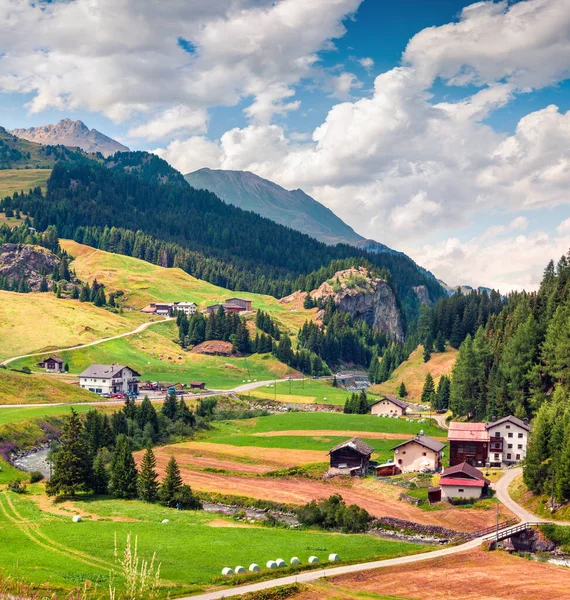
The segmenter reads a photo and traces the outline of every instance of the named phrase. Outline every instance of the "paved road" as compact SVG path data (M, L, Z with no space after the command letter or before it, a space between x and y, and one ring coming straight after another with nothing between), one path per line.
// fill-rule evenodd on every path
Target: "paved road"
M49 353L55 354L61 352L75 350L97 345L105 342L130 336L143 331L149 327L154 325L168 321L173 320L173 317L168 317L159 321L145 322L134 330L114 336L108 337L84 344L80 344L75 346L50 350L50 351L37 352L10 358L3 361L0 364L6 365L17 360L37 356L43 356Z

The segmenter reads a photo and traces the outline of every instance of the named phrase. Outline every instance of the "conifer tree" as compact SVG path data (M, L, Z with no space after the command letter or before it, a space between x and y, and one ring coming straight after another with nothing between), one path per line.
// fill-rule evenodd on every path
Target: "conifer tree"
M421 402L426 404L435 405L435 386L434 381L432 375L428 372L425 379L423 388L421 396Z
M423 355L423 359L424 363L429 362L429 361L431 358L431 352L427 345L424 349Z
M366 393L363 389L358 396L358 413L361 414L367 414L369 410L369 404Z
M165 471L165 476L160 485L159 494L159 499L161 504L171 507L175 505L175 496L183 484L178 465L174 456L172 456L167 465Z
M156 461L155 456L150 446L149 446L146 451L141 462L140 472L138 476L137 485L138 498L144 501L152 503L156 501L158 494L158 475L156 471Z
M60 438L61 448L55 455L51 477L46 487L47 495L59 495L63 494L73 496L79 491L86 491L91 488L93 469L93 464L91 456L83 435L83 426L77 413L72 407L70 416L65 419L62 429L62 433Z
M404 398L408 396L408 392L405 385L404 381L402 381L398 389L398 395L400 398Z
M450 389L450 379L445 374L440 377L437 388L435 408L439 410L442 409L446 409L449 407Z
M119 498L132 499L137 497L137 478L138 474L132 453L129 439L124 435L120 435L117 439L111 467L111 472L110 483L113 494Z
M440 353L445 352L446 348L445 343L445 338L442 332L440 331L439 331L436 339L435 346L436 351Z
M41 281L40 283L39 292L47 292L48 290L48 285L46 277L44 276Z
M93 465L93 491L97 494L107 494L108 491L109 477L101 452L96 455Z
M172 421L175 420L178 408L178 404L177 399L175 392L171 392L167 394L167 395L162 407L162 412L166 417Z

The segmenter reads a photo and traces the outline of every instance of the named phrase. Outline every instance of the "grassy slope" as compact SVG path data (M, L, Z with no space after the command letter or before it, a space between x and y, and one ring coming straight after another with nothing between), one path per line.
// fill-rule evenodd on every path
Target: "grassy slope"
M56 299L54 295L46 293L19 294L12 292L0 291L0 360L21 354L45 351L55 348L85 343L109 336L113 336L133 329L146 320L145 316L139 313L126 313L122 315L115 314L87 303L81 303L76 300Z
M254 355L248 358L207 356L185 352L173 341L177 334L175 323L171 321L157 325L133 336L109 341L98 345L58 354L69 364L70 373L80 373L92 363L107 364L119 362L130 366L141 373L143 380L176 382L205 381L208 387L215 389L231 388L248 379L266 380L283 377L288 371L288 367L278 361L272 355ZM14 366L28 366L33 369L38 361L31 358L14 362Z
M309 318L315 313L315 309L292 311L282 305L274 297L246 292L235 292L195 278L180 269L174 268L165 268L134 258L102 251L68 240L61 240L61 246L75 258L71 266L76 272L79 278L91 281L95 277L110 290L123 290L126 294L126 303L139 310L153 301L163 301L168 302L180 300L196 302L200 308L204 308L209 304L225 301L228 297L237 296L252 300L253 308L271 312L273 317L294 333Z
M42 375L29 375L6 370L0 370L0 405L9 404L62 403L89 401L93 401L97 399L95 395L77 386L73 386L67 382L59 380L52 376Z
M521 475L513 480L509 487L509 493L512 499L532 513L544 518L562 521L570 521L570 503L565 504L559 509L553 513L549 510L548 505L549 495L546 494L538 496L529 491L525 484Z
M423 347L419 346L415 351L411 353L409 359L403 363L398 367L387 381L381 384L372 386L370 391L377 394L394 394L399 387L402 381L404 382L409 394L405 401L419 401L426 375L429 371L434 378L436 386L441 375L450 373L457 358L458 351L448 346L446 352L442 353L433 353L429 363L423 363Z
M157 562L161 564L161 577L166 584L160 596L178 596L184 590L191 591L191 586L208 584L225 566L248 565L254 561L264 567L267 560L282 557L287 560L292 556L299 556L305 564L310 554L316 554L323 560L332 552L336 552L345 560L363 559L423 551L423 547L404 543L387 541L365 535L355 536L268 528L210 527L212 521L220 522L219 517L199 512L181 512L139 502L114 500L77 503L80 515L83 509L89 513L104 516L107 520L86 519L80 524L73 524L70 517L50 515L42 511L28 499L11 495L0 495L0 503L4 511L16 519L16 524L9 522L5 513L0 510L0 529L5 543L0 546L0 562L8 572L38 583L50 582L54 586L66 589L77 586L83 579L100 581L103 589L108 586L109 567L82 563L69 551L82 552L87 558L96 557L113 566L114 535L121 553L128 533L138 540L139 555L149 560L155 552ZM24 536L25 520L36 522L39 530L34 530L34 537L40 534L48 537L40 540L46 548ZM63 544L58 553L50 550L55 541ZM160 523L165 517L171 521L167 526ZM121 577L116 577L115 585L121 585ZM112 521L117 516L129 521Z
M51 169L10 169L6 170L0 170L0 199L21 191L27 192L30 188L34 188L38 186L45 190L47 181L51 173Z

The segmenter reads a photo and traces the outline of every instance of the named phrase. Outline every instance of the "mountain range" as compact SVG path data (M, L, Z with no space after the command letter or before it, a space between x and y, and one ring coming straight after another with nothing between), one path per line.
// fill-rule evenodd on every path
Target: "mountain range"
M70 147L77 147L89 153L95 153L99 152L106 157L118 152L129 151L127 147L107 136L95 129L89 129L82 121L66 118L54 124L24 129L15 129L10 132L20 138L45 145L62 145Z

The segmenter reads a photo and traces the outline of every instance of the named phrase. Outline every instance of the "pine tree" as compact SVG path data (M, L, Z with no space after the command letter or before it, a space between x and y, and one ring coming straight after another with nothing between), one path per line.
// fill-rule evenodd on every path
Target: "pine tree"
M464 337L461 320L460 321L459 315L456 315L452 328L450 338L450 345L454 348L458 349L463 341Z
M434 381L432 375L428 372L425 379L423 388L421 396L421 403L433 405L435 404L435 386Z
M363 389L358 396L358 414L367 414L369 411L369 404L366 393Z
M424 349L423 355L423 359L424 363L428 363L431 358L431 352L427 345Z
M555 491L556 499L560 502L566 502L570 500L570 437L567 437L557 462Z
M162 407L162 412L166 417L172 421L175 420L178 408L177 398L175 392L170 392L172 393L168 393Z
M48 290L48 285L46 277L44 276L41 281L40 283L39 292L47 292Z
M156 460L153 452L150 446L149 446L146 451L141 462L140 472L138 476L137 485L138 498L147 502L155 502L158 495L158 475L156 471Z
M445 338L442 332L440 331L439 330L436 340L435 345L436 351L440 353L445 352L446 348L445 342Z
M450 389L450 379L446 375L442 375L439 380L437 388L436 401L435 408L439 410L442 409L446 409L449 407Z
M129 440L125 435L120 435L117 439L111 467L111 472L110 483L113 494L119 498L133 499L137 497L137 478L138 474L132 453Z
M182 485L182 480L177 462L173 455L166 466L165 476L161 483L159 491L159 499L162 504L166 506L171 507L175 505L175 497Z
M99 452L96 456L93 465L93 491L97 494L103 495L108 493L109 476L101 453Z
M70 416L65 419L60 439L61 449L55 454L52 475L46 487L47 495L56 495L67 494L74 496L77 491L86 491L91 488L93 469L93 464L91 456L83 435L83 426L77 412L72 407Z
M404 381L402 381L398 389L398 395L400 398L404 398L408 396L408 392L405 385Z

